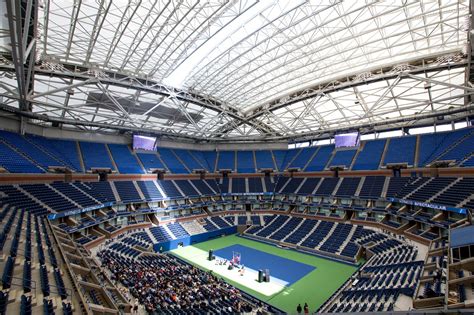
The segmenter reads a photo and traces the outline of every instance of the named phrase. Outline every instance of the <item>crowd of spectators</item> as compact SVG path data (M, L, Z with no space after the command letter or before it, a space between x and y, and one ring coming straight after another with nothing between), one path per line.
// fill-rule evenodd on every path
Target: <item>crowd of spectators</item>
M117 281L129 288L130 292L145 308L148 313L170 314L181 313L208 314L238 313L259 314L273 313L275 310L260 301L245 295L239 290L224 281L210 272L206 272L196 268L172 256L165 254L146 256L141 256L133 260L106 248L97 254L102 263L102 267L107 268L112 274L112 280Z

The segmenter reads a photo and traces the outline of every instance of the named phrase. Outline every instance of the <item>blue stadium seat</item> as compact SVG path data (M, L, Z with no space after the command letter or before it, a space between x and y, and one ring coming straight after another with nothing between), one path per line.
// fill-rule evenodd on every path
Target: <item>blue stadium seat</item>
M132 153L127 145L121 144L109 144L108 146L119 172L123 174L142 174L143 171L138 162L136 158Z
M148 173L151 173L149 169L161 169L166 170L166 168L155 152L151 153L137 153L137 155L140 160Z
M307 163L310 161L314 154L318 149L318 147L308 147L306 148L302 148L300 152L295 158L293 161L291 161L287 168L298 168L302 170L304 170Z
M161 200L163 197L157 187L154 181L137 181L137 183L144 196L147 201L154 201Z
M392 138L391 137L385 157L384 161L384 165L391 163L406 163L409 165L414 165L415 150L416 142L416 136L404 136L406 137Z
M272 150L272 153L275 159L275 162L277 167L277 171L284 171L285 167L284 163L286 158L287 150Z
M338 149L340 150L336 150L334 155L329 165L329 167L334 166L345 166L346 168L350 168L353 159L357 150L355 149L343 149L345 150Z
M237 160L236 158L237 166L237 172L240 173L255 173L256 169L253 151L237 151Z
M12 149L4 143L0 142L0 165L4 168L9 172L14 173L44 173L44 171L29 160Z
M220 170L225 169L235 170L235 151L219 151L218 158L217 167L216 171Z
M255 152L256 166L257 170L262 169L275 169L275 166L273 160L272 152L269 150L257 150Z
M351 170L377 170L379 166L383 151L386 143L386 139L382 139L378 140L374 140L366 141L361 151L358 155Z
M175 149L171 150L175 153L175 155L179 157L185 167L191 172L194 170L199 169L203 169L205 170L209 168L204 164L208 164L207 163L203 163L197 159L196 160L195 156L190 153L190 151L182 149Z
M172 173L179 174L189 174L190 172L181 162L173 152L171 149L163 148L159 148L158 153L164 163Z
M79 156L77 145L77 141L59 139L47 138L39 136L33 135L26 135L25 137L31 142L42 148L46 152L50 154L55 156L55 158L62 161L73 170L78 171L78 172L82 171Z
M139 194L133 182L131 181L116 181L115 180L114 185L119 195L122 202L137 202L141 200L142 199Z
M324 169L328 162L331 156L334 149L334 145L324 145L326 146L321 146L316 154L307 166L305 170L306 172L320 171L324 170Z
M101 143L85 142L80 142L81 150L86 171L92 168L109 168L114 171L115 169L111 161L105 144Z

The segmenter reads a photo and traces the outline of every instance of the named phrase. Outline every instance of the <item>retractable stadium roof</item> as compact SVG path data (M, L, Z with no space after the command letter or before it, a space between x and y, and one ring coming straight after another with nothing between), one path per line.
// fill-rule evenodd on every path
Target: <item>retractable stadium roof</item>
M471 3L467 1L433 0L416 1L256 0L227 1L169 0L2 0L0 9L8 14L0 17L0 88L2 115L18 115L35 124L104 132L142 132L201 141L261 141L292 140L323 137L341 130L358 129L363 132L431 124L437 119L454 120L469 116L472 110L471 96L474 91L470 81L470 19Z

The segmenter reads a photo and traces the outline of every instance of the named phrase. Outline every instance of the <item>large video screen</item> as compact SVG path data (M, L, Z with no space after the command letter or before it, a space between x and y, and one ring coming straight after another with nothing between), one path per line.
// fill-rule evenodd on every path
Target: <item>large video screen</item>
M137 135L133 135L133 149L136 150L145 150L154 151L155 149L156 141L156 137L152 137Z
M350 132L352 133L339 134L335 135L335 144L336 148L343 147L355 147L359 146L360 140L360 136L358 132Z

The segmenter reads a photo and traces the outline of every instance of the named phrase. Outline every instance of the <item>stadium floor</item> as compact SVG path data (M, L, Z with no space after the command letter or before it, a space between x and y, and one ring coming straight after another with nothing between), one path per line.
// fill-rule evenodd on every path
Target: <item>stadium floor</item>
M249 288L234 281L228 277L223 276L230 283L248 293L264 301L289 313L295 313L298 302L302 304L307 303L312 311L316 309L323 303L356 271L358 267L336 262L331 260L286 249L279 248L275 246L243 238L236 235L232 235L192 245L192 247L205 251L212 249L216 252L220 249L228 248L234 245L239 245L254 249L259 251L311 266L316 268L295 282L270 295L267 295ZM184 257L179 251L183 252L187 248L184 248L172 251L172 253L203 269L210 269L202 266L192 259ZM246 257L242 254L242 258L244 265Z
M231 260L233 256L233 252L237 252L241 254L241 264L248 268L250 268L257 271L261 269L270 269L272 278L277 278L284 281L287 286L288 286L296 282L315 269L316 267L283 257L238 244L234 244L214 251L214 255L228 260Z

